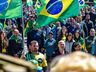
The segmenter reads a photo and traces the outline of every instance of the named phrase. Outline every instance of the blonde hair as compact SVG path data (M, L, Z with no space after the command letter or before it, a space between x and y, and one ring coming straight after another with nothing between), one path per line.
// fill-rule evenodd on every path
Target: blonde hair
M66 56L63 56L55 58L52 62L50 66L51 70L50 68L50 72L96 72L96 58L86 53L82 52L75 52Z
M60 40L58 43L58 44L63 43L65 46L65 44L64 40Z

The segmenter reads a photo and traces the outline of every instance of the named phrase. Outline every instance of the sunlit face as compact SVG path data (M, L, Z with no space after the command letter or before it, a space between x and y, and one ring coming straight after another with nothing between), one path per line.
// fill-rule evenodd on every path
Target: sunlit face
M2 32L1 37L2 41L4 39L6 35L5 32Z
M12 21L10 20L8 20L7 24L10 25L12 24Z
M72 36L70 34L68 37L68 41L71 41L72 40Z
M62 26L62 32L66 32L67 31L65 26Z
M80 51L81 49L81 45L77 45L75 48L75 51Z
M80 25L79 22L76 26L76 28L80 29Z
M59 20L57 23L56 21L56 25L57 27L61 26Z
M95 31L96 30L92 29L90 31L90 36L95 36Z
M64 41L60 41L58 44L59 49L65 49L65 45Z
M76 17L76 21L79 22L80 21L80 17Z
M30 51L33 52L37 52L39 47L38 43L32 43L29 47Z
M18 30L14 30L13 33L15 36L18 36L19 32Z
M90 19L90 15L87 14L86 17L86 19Z
M53 38L53 34L49 34L49 38L52 39Z
M80 35L78 31L75 32L75 36L77 39Z

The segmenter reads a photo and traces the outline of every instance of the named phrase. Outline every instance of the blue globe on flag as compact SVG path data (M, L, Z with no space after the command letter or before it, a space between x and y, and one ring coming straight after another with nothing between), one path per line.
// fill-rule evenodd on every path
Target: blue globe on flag
M56 14L60 13L63 7L62 0L50 0L47 5L46 8L46 9L49 14L56 15Z
M0 0L0 13L1 13L6 10L9 4L10 0Z
M83 6L85 2L83 1L85 0L77 0L79 1L79 5L82 6Z

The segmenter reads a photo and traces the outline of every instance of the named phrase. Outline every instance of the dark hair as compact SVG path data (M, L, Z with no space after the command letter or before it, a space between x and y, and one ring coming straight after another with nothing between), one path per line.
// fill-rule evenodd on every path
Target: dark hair
M81 35L79 30L76 30L74 34L74 40L78 40L77 41L80 39ZM76 32L78 32L79 36L77 39L76 35Z
M68 40L68 36L72 36L71 42L72 40L73 42L73 37L72 33L68 33L68 35L66 37L66 42Z
M1 40L1 34L5 32L3 31L4 30L0 31L0 42Z
M48 33L53 35L53 32L51 31Z
M12 20L11 21L13 20L10 19L6 19L5 22L6 25L8 25L8 21Z
M63 35L62 29L61 30L57 40L58 41L62 39ZM68 32L67 31L67 27L66 30L65 35L66 37ZM61 26L63 27L61 28L65 27L67 26Z
M4 31L0 31L0 44L2 42L1 39L1 35L3 32Z
M78 42L74 42L72 46L72 51L73 53L75 51L75 47L80 46L82 45Z

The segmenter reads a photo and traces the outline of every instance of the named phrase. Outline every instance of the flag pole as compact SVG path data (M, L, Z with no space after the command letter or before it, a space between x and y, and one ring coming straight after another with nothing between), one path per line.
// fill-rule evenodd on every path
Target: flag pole
M23 32L22 30L23 34L22 32L23 36L22 34L23 46L23 50L21 56L21 58L23 54L24 55L25 46L24 48L25 44L24 33L24 23L23 12L23 0L22 2L22 24Z

